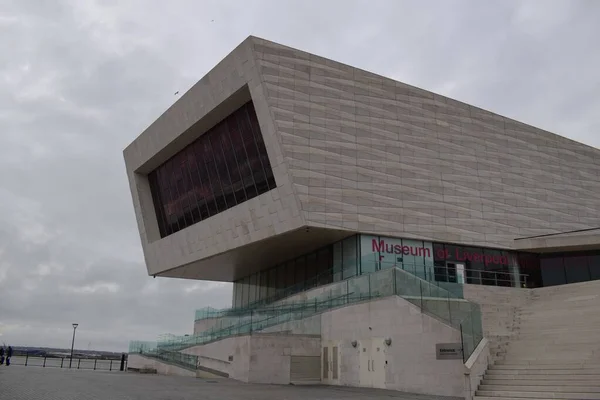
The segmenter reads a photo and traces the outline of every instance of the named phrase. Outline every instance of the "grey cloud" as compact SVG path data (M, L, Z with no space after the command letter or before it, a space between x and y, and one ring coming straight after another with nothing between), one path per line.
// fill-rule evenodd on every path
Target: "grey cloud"
M595 51L600 7L595 1L506 1L493 3L476 1L334 1L320 2L263 0L247 2L216 0L206 1L176 0L167 7L157 1L14 0L5 2L0 20L0 47L7 50L0 55L0 325L1 342L69 346L71 321L78 320L80 342L96 348L124 350L129 339L151 339L164 332L184 333L192 330L193 309L207 305L228 306L232 285L147 277L120 151L175 100L174 91L184 92L251 33L426 88L599 147L600 143L599 53Z

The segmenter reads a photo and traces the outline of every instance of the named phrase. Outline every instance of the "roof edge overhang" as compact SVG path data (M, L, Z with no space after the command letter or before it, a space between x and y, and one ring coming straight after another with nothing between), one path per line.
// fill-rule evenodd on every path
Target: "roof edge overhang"
M517 250L545 253L552 253L566 251L577 251L600 250L600 228L590 228L590 229L545 235L515 239L514 243Z

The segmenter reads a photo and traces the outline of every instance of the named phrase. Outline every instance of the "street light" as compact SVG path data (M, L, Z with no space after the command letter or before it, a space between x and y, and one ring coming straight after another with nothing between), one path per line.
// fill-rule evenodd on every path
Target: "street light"
M75 334L76 329L78 326L77 322L72 324L73 328L72 346L71 348L70 359L69 368L71 368L73 355L74 346Z

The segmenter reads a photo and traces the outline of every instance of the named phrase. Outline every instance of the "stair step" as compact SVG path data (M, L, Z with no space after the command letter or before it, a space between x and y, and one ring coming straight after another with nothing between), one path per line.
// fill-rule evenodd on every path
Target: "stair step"
M502 361L497 364L500 365L531 365L540 367L544 367L550 365L572 365L587 366L600 369L600 360L585 360L580 358L576 360L560 359L527 359L523 358L517 359L512 359L507 357Z
M586 321L583 323L579 323L575 320L573 320L573 323L570 327L568 321L562 321L556 324L552 324L547 321L544 323L540 323L529 321L523 321L517 325L521 331L531 329L542 330L540 329L561 328L579 328L577 329L586 328L596 328L600 327L600 322L596 322Z
M475 400L531 400L531 397L516 397L510 396L512 397L498 396L488 396L476 395L472 398ZM541 399L548 400L571 400L570 398L560 397L559 398L559 394L557 394L553 397L548 397L546 393L546 396Z
M519 335L519 336L513 338L512 344L518 343L519 344L534 344L538 343L542 344L576 344L591 343L598 344L598 336L591 335L584 337L572 337L567 336L557 337L542 337L538 336L538 337L533 336L523 337Z
M507 375L506 377L502 376L492 376L484 377L482 384L499 385L548 385L575 386L579 385L600 387L600 382L598 382L598 376L594 375L586 375L578 377L575 375L571 376L567 375L563 376L551 375L546 376L542 375L533 377L529 376ZM569 379L569 377L576 377L576 379ZM588 377L586 379L582 377Z
M552 352L548 350L533 351L529 350L525 352L523 351L514 351L510 349L506 351L507 357L514 360L523 360L534 361L539 359L546 360L550 360L558 358L568 360L578 360L582 362L591 361L595 360L600 362L600 357L593 351L560 351Z
M572 385L565 387L558 385L551 385L547 383L540 385L494 385L484 384L480 385L479 390L484 391L500 391L523 392L546 392L569 393L600 393L600 386L594 386L586 385L578 386Z
M599 330L600 327L596 326L582 326L578 327L558 326L548 328L535 328L524 327L518 330L519 336L525 333L529 334L534 333L538 333L547 335L550 334L559 334L569 330L583 334L590 334Z
M516 397L490 396L475 395L472 400L531 400L531 398ZM551 400L571 400L560 397L552 397ZM550 399L550 397L546 397L543 399Z
M476 398L481 398L478 396L487 397L491 399L496 399L499 397L509 398L514 400L516 398L531 399L531 398L548 400L549 399L566 399L585 400L589 399L594 400L598 400L600 396L596 393L563 392L554 394L547 392L535 392L502 390L492 391L477 390L475 393Z
M567 352L572 353L585 353L589 355L600 352L600 347L589 344L585 345L565 345L559 346L555 345L545 346L515 346L517 345L506 346L507 351L510 353L519 354L523 354L527 352L538 354L550 354L555 352L558 353L563 353Z
M595 376L600 375L600 370L596 369L544 369L542 370L538 368L526 369L504 368L499 368L495 365L488 368L487 374L496 376L499 375L520 375L522 376L527 375L531 376L538 375L562 375L585 376Z
M539 365L505 365L501 364L492 366L490 369L493 370L535 370L545 371L552 370L572 370L591 371L588 373L596 373L600 374L600 367L596 365L589 366L585 365L563 363L561 364Z

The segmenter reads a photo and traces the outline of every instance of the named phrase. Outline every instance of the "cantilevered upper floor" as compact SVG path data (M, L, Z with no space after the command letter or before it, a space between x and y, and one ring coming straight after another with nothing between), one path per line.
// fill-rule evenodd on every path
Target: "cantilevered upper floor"
M149 275L232 281L360 232L368 234L513 250L517 238L600 227L600 150L454 100L343 64L250 36L208 73L123 151L141 240Z

